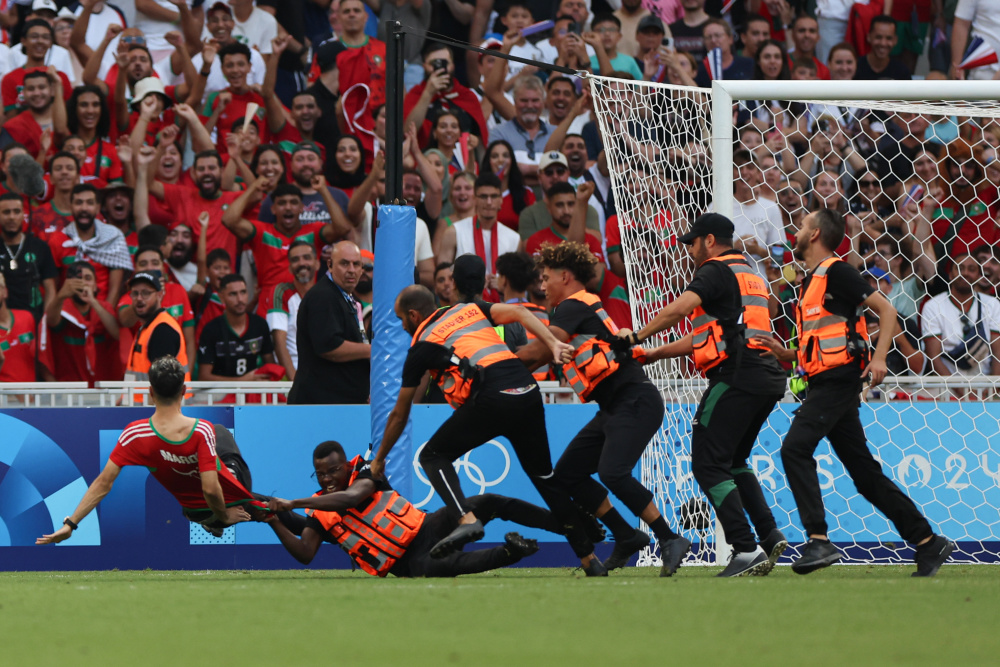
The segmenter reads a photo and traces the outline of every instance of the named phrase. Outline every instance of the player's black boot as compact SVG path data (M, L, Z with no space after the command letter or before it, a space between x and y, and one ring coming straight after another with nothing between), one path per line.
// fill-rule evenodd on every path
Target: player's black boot
M807 574L819 569L829 566L839 561L842 556L838 549L828 540L814 539L808 541L802 551L802 556L792 564L792 570L798 574Z
M588 566L581 568L584 570L586 577L608 577L608 571L605 567L600 559L595 556Z
M431 549L430 554L432 558L442 558L456 551L462 550L463 545L480 540L484 537L485 532L484 527L481 521L477 519L474 523L461 524L452 531L451 533L441 540Z
M930 577L935 575L941 566L947 561L956 545L942 535L935 535L928 543L916 547L914 559L918 569L910 576L917 577Z
M774 527L760 543L760 546L768 556L768 564L764 571L757 573L763 576L769 574L774 567L779 558L788 546L788 542L784 534L778 529Z
M505 548L509 555L519 560L534 554L539 550L537 540L524 538L518 532L510 532L505 535Z
M603 563L605 567L608 571L624 567L632 556L648 546L650 542L650 537L644 532L640 530L635 530L633 535L629 538L615 543L612 553Z
M681 536L676 537L676 538L660 543L661 559L662 563L659 577L668 577L673 575L679 567L684 558L691 549L692 543L687 539Z

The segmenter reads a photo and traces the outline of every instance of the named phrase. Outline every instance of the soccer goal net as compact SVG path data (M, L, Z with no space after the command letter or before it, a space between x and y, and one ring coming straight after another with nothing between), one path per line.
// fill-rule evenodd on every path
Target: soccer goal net
M734 219L738 247L746 251L770 284L774 334L794 344L794 300L804 271L792 256L793 235L808 212L824 207L838 209L847 221L847 237L837 253L863 271L872 286L882 291L899 312L901 326L889 356L890 377L879 389L866 391L861 411L871 449L887 474L911 496L938 531L959 543L958 559L982 563L1000 560L1000 406L997 389L1000 372L1000 159L1000 87L987 82L715 82L712 90L592 76L591 91L614 194L616 217L608 218L608 233L619 233L635 329L641 327L685 288L695 268L677 239L697 216L713 209ZM690 421L706 383L686 359L678 359L646 367L668 402L664 425L642 460L642 475L666 517L696 544L691 561L716 564L729 553L709 506L690 473ZM907 562L913 554L890 523L862 498L824 439L815 453L832 538L854 562ZM792 380L790 390L762 430L751 459L781 528L794 546L805 540L778 453L801 388ZM639 564L655 564L659 554L648 552ZM683 324L667 336L686 334Z

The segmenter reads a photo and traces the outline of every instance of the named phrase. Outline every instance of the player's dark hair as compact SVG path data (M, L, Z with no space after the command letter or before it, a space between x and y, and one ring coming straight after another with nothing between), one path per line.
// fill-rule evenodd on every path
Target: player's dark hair
M78 161L76 157L72 154L66 151L59 151L50 158L49 163L49 169L51 170L52 166L57 159L71 159L79 173L80 166Z
M155 247L158 249L163 245L169 235L169 231L166 227L156 224L151 224L137 231L137 237L138 243L140 248L150 246Z
M231 55L244 55L249 64L251 61L251 53L250 49L247 45L234 40L234 41L221 48L218 52L218 56L220 65L224 64L225 57Z
M35 18L27 21L23 24L21 32L22 40L26 39L28 33L31 28L38 27L44 27L48 32L53 44L55 43L55 36L54 29L47 20L40 18Z
M220 280L220 292L225 289L228 285L233 283L240 282L245 285L246 281L244 277L239 274L233 273L225 276Z
M404 289L400 294L398 298L399 310L404 313L410 310L415 310L424 318L429 317L437 308L437 306L434 294L427 288L421 285L414 285Z
M98 98L100 106L100 115L96 129L96 137L103 137L108 136L111 124L111 115L108 103L107 97L99 87L93 84L85 84L75 88L66 104L67 118L67 124L69 131L73 134L78 134L80 127L77 107L80 98L85 94L95 94Z
M489 171L480 174L476 179L474 185L474 190L477 190L482 187L493 187L502 191L502 183L499 177Z
M426 61L428 56L435 51L445 50L452 54L452 51L450 47L442 43L428 40L421 50L421 57L422 61Z
M24 76L22 80L25 84L29 79L39 78L43 78L48 80L48 74L46 70L37 69L35 70L29 70Z
M505 277L511 287L515 292L522 293L526 291L530 285L538 279L538 274L534 259L524 251L504 253L497 258L496 269L497 274Z
M290 256L292 250L299 247L306 247L310 249L314 257L316 256L315 248L313 244L301 238L297 238L290 244L288 252L289 256Z
M173 403L181 399L184 391L185 375L185 370L178 360L173 355L166 355L153 361L148 372L151 390L155 397L168 403Z
M450 268L454 265L450 262L439 262L436 266L434 272L435 281L438 273L445 269ZM4 200L0 196L0 201Z
M304 198L301 189L296 185L289 183L279 183L270 194L273 203L275 201L280 197L285 196L294 196L298 197L300 201Z
M602 12L594 15L594 16L591 22L592 29L596 28L599 24L606 23L613 23L620 31L621 27L621 21L613 14L609 12Z
M894 32L896 31L896 21L891 16L885 15L878 15L873 17L869 27L868 34L873 34L876 25L883 24L891 26Z
M216 248L209 252L206 258L206 267L210 267L218 261L223 260L232 265L232 260L227 250L220 248Z
M163 261L164 257L161 248L157 245L140 245L135 252L134 259L137 260L141 254L148 252L155 252Z
M90 192L94 194L95 198L99 197L98 196L98 192L96 187L90 183L84 183L75 185L71 191L71 200L78 195L86 192Z
M23 206L23 201L20 195L12 192L4 192L0 197L0 202L7 201L14 201Z
M545 193L546 197L550 200L559 195L570 194L575 196L576 190L569 182L557 182L550 187Z
M585 244L574 242L564 241L556 245L547 242L543 243L538 253L537 264L543 268L569 270L582 284L587 284L595 275L595 267L598 261Z
M834 209L822 208L815 213L812 224L813 228L820 230L820 241L827 250L834 251L839 247L843 240L845 234L846 224L842 215Z
M197 165L198 161L205 158L214 158L218 162L220 169L223 167L223 162L219 152L213 149L210 149L199 152L194 156L193 165Z
M336 452L343 458L346 460L346 455L342 445L338 442L334 440L328 440L317 445L314 449L313 456L314 460L324 459L331 454Z

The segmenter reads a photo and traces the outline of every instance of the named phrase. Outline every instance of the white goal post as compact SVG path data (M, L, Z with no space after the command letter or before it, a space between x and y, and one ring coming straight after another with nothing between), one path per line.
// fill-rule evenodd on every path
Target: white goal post
M638 329L682 291L695 269L675 240L697 216L711 209L735 219L759 204L781 218L781 244L758 242L760 271L766 272L775 298L790 299L797 270L784 235L809 207L840 206L848 219L848 255L884 291L912 290L906 324L917 328L897 344L901 368L880 391L867 392L861 413L872 450L888 475L914 499L935 528L960 544L955 558L968 562L1000 561L1000 373L992 363L991 332L1000 332L1000 303L989 300L1000 285L1000 224L1000 82L926 81L714 81L711 90L593 76L588 78L612 187L634 328ZM668 404L664 425L642 459L642 477L668 521L697 544L689 562L715 564L728 552L690 472L690 421L705 383L685 360L670 360L646 367ZM913 556L891 525L858 494L825 440L815 452L832 536L852 562L908 562ZM751 459L779 524L794 545L804 541L797 512L782 470L779 449L796 404L790 393L762 430ZM987 305L961 350L947 342L959 316L950 317L939 296L964 287L963 279L972 286L972 302ZM963 271L969 256L979 265L981 280L973 285ZM987 344L972 349L982 322ZM651 550L639 562L654 565L659 557ZM960 317L964 327L975 318L973 309ZM990 261L996 263L995 283L989 284ZM780 301L776 323L791 301Z

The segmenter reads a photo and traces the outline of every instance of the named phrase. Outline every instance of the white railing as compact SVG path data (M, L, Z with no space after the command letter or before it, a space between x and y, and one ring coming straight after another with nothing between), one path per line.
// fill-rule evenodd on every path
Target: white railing
M0 383L0 408L29 407L104 407L120 406L127 407L150 405L148 397L148 381L101 381L90 389L85 382L44 383ZM210 382L194 381L187 384L190 395L185 401L185 405L275 405L283 403L293 383L289 381L263 381L250 383L234 382ZM558 382L539 382L545 403L578 403L578 399L569 387L561 387ZM229 395L230 401L222 402Z

